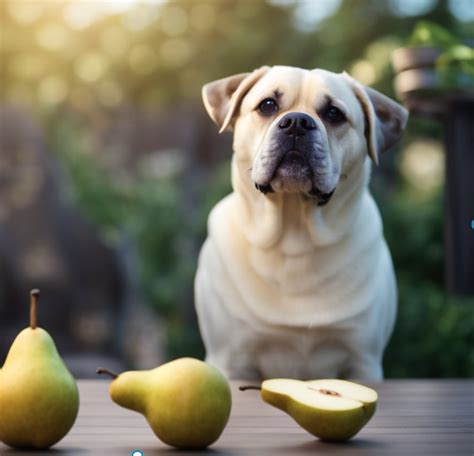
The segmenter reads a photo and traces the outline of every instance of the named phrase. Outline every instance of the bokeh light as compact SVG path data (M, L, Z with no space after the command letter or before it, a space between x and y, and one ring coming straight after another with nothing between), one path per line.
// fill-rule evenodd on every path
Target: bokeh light
M62 78L58 76L49 76L41 80L38 89L38 98L41 103L47 105L54 105L59 103L65 100L68 94L68 86Z
M7 7L8 11L14 19L17 22L22 25L28 25L32 24L39 19L42 15L44 10L44 6L39 2L23 2L19 1L17 2L8 2Z
M210 4L203 3L201 4L197 4L190 9L189 14L189 20L192 27L201 33L205 33L209 31L214 27L216 19L216 13Z
M164 64L173 67L180 67L185 65L187 61L191 54L191 47L190 43L186 40L178 38L166 40L160 47L159 52Z
M55 23L48 23L40 27L36 34L36 39L40 46L47 50L56 51L68 45L67 40L69 36L68 32L63 25Z
M413 188L425 195L430 194L440 188L443 182L444 170L444 153L442 144L437 141L425 139L417 139L412 142L404 149L401 157L400 168L403 175Z
M128 59L132 69L135 73L144 75L151 73L156 66L157 60L157 55L152 47L148 44L138 44L131 48Z
M400 16L418 16L423 15L429 12L436 4L436 0L390 0L389 4L394 13Z
M96 51L91 51L86 53L78 58L75 64L75 69L77 76L83 80L83 81L91 83L95 82L104 75L107 67L107 64L105 59L101 53Z
M182 7L172 5L166 8L165 12L160 22L162 30L169 36L177 36L182 34L186 31L188 24L188 16L186 11Z
M455 17L459 20L465 22L469 22L474 21L474 0L449 0L449 6L450 10Z
M310 31L315 29L321 22L335 13L341 5L341 0L318 0L317 4L312 0L269 0L272 4L293 7L293 14L295 23L300 30L305 31Z
M370 61L366 60L357 60L352 66L348 72L356 79L363 84L370 85L374 83L376 79L376 73L374 65Z
M100 40L102 48L111 56L119 58L128 52L130 42L128 37L124 30L117 25L110 25L101 32L100 36Z

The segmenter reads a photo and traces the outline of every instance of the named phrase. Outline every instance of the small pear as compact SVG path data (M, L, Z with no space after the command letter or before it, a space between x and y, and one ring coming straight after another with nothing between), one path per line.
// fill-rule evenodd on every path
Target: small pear
M228 381L215 367L194 358L181 358L162 365L152 370L126 372L119 375L100 367L96 373L107 373L115 378L110 386L110 396L118 405L138 412L144 415L157 437L165 443L178 448L195 449L203 449L216 441L226 426L231 411L231 394Z
M0 371L0 441L15 448L45 449L55 444L65 436L74 424L78 412L79 402L78 390L74 379L64 364L51 337L44 329L37 327L36 309L39 296L39 290L32 290L31 295L30 326L19 333L9 351L3 367Z
M302 381L290 379L273 379L264 381L260 387L241 387L240 390L253 389L261 389L261 396L264 401L282 410L291 416L300 426L313 435L323 440L334 441L341 441L349 439L359 432L375 413L378 396L374 390L356 383L337 379L327 379L307 381Z

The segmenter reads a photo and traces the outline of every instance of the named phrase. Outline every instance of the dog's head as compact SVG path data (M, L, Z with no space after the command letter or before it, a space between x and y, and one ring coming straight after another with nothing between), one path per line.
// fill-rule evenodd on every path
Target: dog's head
M242 169L250 170L249 177L257 189L265 194L276 192L298 192L317 198L318 204L326 204L335 190L342 176L348 174L357 163L362 163L368 155L377 164L379 154L397 142L406 124L408 113L402 106L377 91L361 85L345 73L337 74L320 69L310 70L281 66L259 68L251 73L239 74L206 84L203 88L204 103L209 114L222 131L234 128L234 149Z

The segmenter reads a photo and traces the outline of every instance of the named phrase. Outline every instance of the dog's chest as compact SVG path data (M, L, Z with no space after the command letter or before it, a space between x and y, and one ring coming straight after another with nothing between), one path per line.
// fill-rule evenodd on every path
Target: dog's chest
M306 379L320 377L333 377L340 375L345 365L349 364L349 354L347 349L337 337L334 328L330 331L300 328L297 333L291 334L286 331L280 334L274 334L270 337L256 338L254 351L257 368L261 377L266 378L285 377Z
M311 237L309 233L307 223L304 216L305 209L304 206L298 205L288 206L290 207L285 207L282 215L283 221L283 225L280 239L273 249L278 251L283 255L287 256L291 260L292 257L298 257L306 255L313 247Z
M297 206L290 206L284 211L283 222L283 228L278 242L269 249L254 248L249 251L251 264L256 273L269 283L283 291L291 293L296 292L306 291L314 284L313 274L307 272L321 269L314 262L314 249L308 229L301 216L301 208Z
M266 248L251 243L245 235L245 231L232 214L238 213L230 197L213 210L210 222L210 235L215 245L215 250L220 266L216 266L215 276L222 276L225 270L226 280L217 281L214 285L220 296L235 296L229 303L229 311L240 318L249 318L273 325L298 326L319 326L332 325L364 311L372 303L375 282L374 272L379 271L382 238L375 222L368 227L359 227L353 230L353 235L341 238L338 242L322 246L310 241L308 227L311 222L307 217L285 214L285 224L276 243ZM289 254L287 246L298 246L298 253Z
M253 268L258 275L267 283L278 288L282 292L292 293L307 292L315 285L316 279L309 271L315 271L314 264L314 255L310 253L289 256L284 254L279 250L274 249L270 251L253 250L250 253L249 259Z

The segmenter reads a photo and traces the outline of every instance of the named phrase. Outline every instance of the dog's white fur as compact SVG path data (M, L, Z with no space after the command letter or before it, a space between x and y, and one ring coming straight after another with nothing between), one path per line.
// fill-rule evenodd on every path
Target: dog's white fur
M394 324L396 312L396 283L390 254L384 238L380 215L368 188L372 160L376 162L379 154L397 141L406 124L407 113L401 106L379 93L361 85L345 74L336 74L321 70L311 71L288 67L264 67L251 73L234 76L208 84L203 89L204 102L209 113L222 130L234 128L234 153L232 163L232 182L234 191L213 208L208 220L208 237L201 251L195 283L195 298L200 328L207 352L207 360L232 378L257 378L288 377L297 378L346 377L364 379L382 379L382 356ZM336 191L327 205L319 206L314 198L305 197L304 190L309 184L303 183L299 192L279 184L281 190L265 195L256 190L254 183L258 181L262 146L269 138L271 130L284 114L293 111L308 113L316 120L327 155L320 165L327 168L316 184L322 187L337 184ZM315 111L326 95L343 108L348 120L345 125L336 127L326 124ZM275 89L281 92L280 110L272 119L262 117L254 108Z

